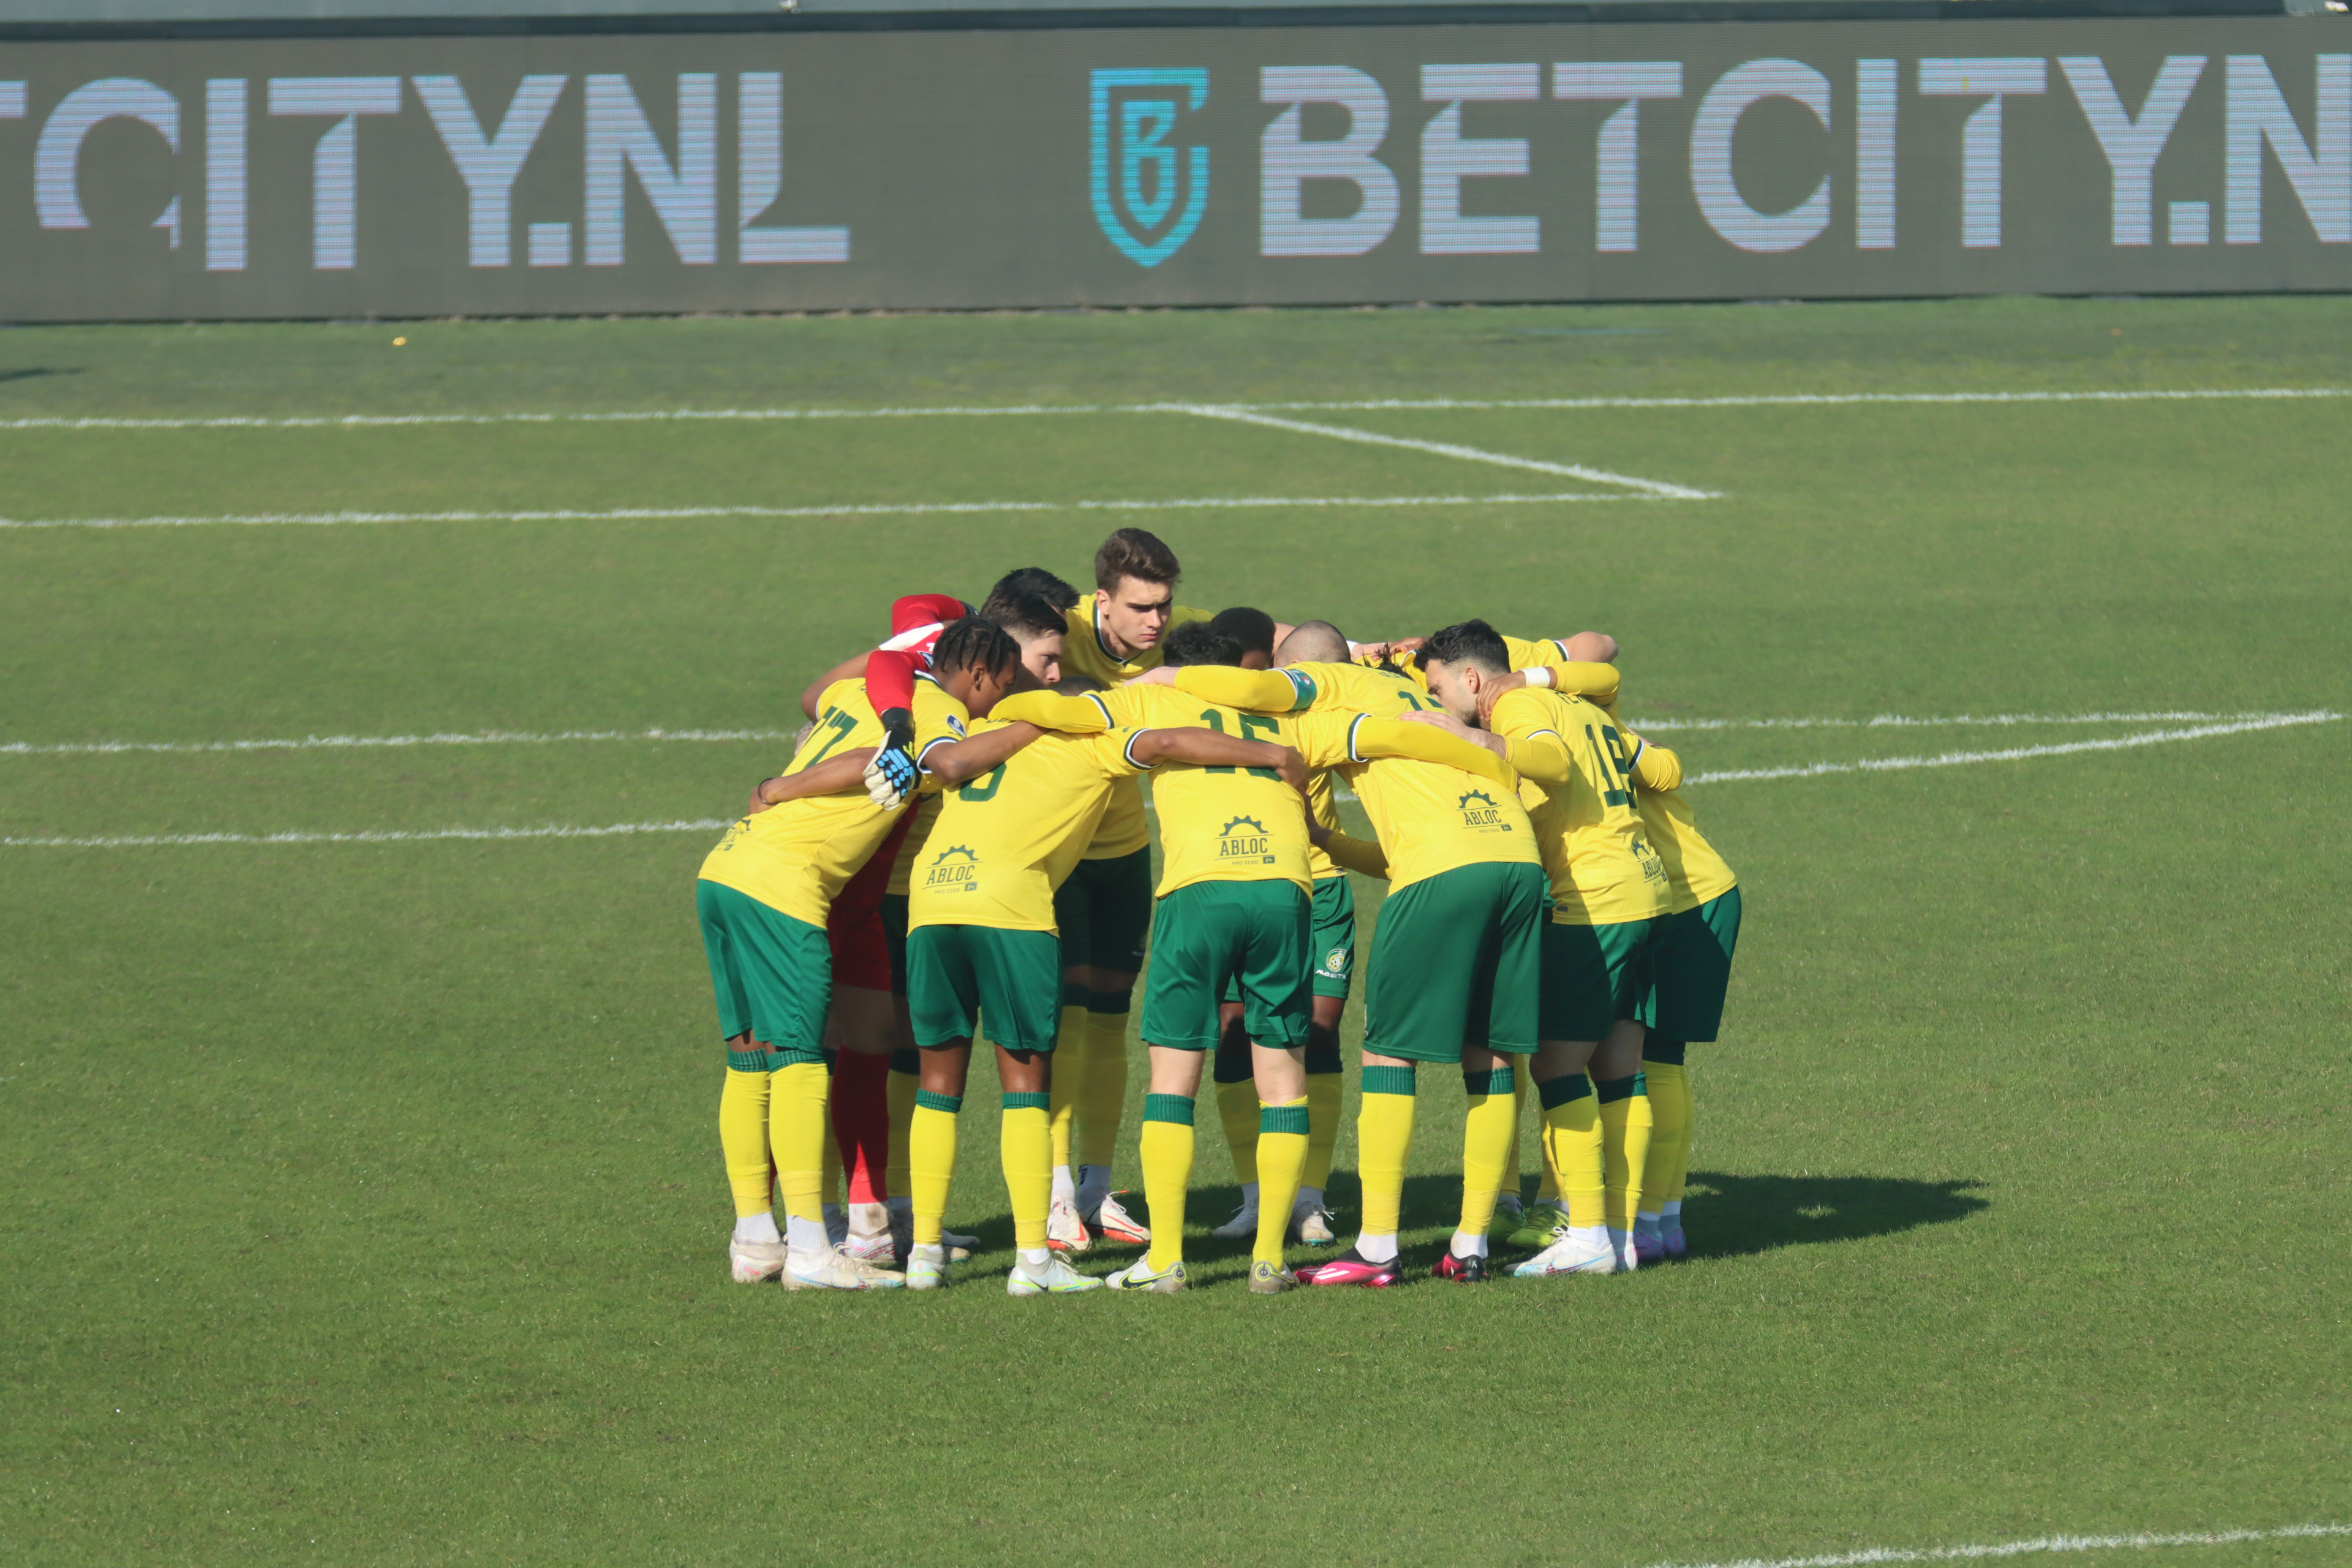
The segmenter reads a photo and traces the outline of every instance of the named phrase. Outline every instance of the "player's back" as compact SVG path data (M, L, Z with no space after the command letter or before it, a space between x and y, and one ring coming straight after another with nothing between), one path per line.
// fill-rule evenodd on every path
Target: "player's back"
M1131 730L1091 735L1068 735L1048 731L988 773L944 793L940 815L914 865L909 889L909 926L949 923L1054 931L1053 894L1080 860L1101 818L1112 780L1143 771L1124 755ZM996 726L974 725L975 735Z
M1291 716L1287 736L1310 763L1331 767L1352 784L1389 861L1391 890L1465 865L1499 862L1541 865L1540 854L1527 813L1516 795L1491 780L1438 763L1399 757L1361 758L1349 737L1365 716L1335 710Z
M1311 891L1314 871L1302 798L1271 769L1162 763L1150 774L1164 861L1159 897L1197 881L1288 879ZM1135 728L1202 728L1244 739L1292 746L1291 719L1234 710L1166 686L1141 684L1093 695L1116 724Z
M866 863L898 821L900 811L875 806L861 784L836 793L792 800L736 822L705 859L699 877L736 889L810 924L824 924L833 897ZM828 685L820 700L818 720L784 772L787 776L803 772L840 752L881 745L884 731L860 678ZM961 733L966 714L962 705L928 679L916 682L915 703L919 748Z
M1509 691L1494 706L1490 727L1517 740L1549 734L1557 738L1568 757L1570 772L1566 783L1549 784L1523 778L1520 788L1551 880L1556 908L1570 924L1603 924L1649 919L1668 911L1671 894L1665 868L1649 844L1635 801L1630 764L1620 732L1602 710L1579 698L1532 689Z

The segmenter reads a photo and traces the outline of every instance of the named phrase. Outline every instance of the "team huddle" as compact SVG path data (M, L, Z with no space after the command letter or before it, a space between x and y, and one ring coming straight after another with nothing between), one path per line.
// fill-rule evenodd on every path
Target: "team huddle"
M1036 567L1008 574L976 610L946 595L899 599L889 640L823 676L802 699L811 726L784 773L766 780L700 868L697 900L728 1056L719 1133L738 1218L729 1250L735 1279L835 1289L944 1287L978 1241L944 1229L973 1042L992 1046L1002 1090L1001 1163L1015 1228L1011 1294L1181 1290L1197 1094L1205 1065L1244 1200L1215 1236L1252 1239L1251 1291L1398 1284L1400 1217L1420 1064L1458 1066L1467 1092L1459 1219L1433 1276L1464 1283L1488 1279L1493 1243L1524 1253L1517 1277L1624 1271L1685 1253L1681 1210L1692 1123L1685 1047L1717 1037L1740 916L1734 874L1697 831L1675 756L1619 722L1615 642L1601 633L1523 641L1475 619L1403 641L1355 645L1325 620L1286 625L1249 607L1212 614L1174 605L1177 558L1151 533L1123 528L1097 551L1092 595ZM1356 932L1349 870L1388 882L1366 966L1357 1138L1362 1208L1353 1244L1321 1264L1287 1267L1285 1247L1339 1241L1325 1196L1341 1110L1340 1020L1354 981ZM1109 1186L1129 1089L1129 1013L1139 975L1149 1079L1141 1102L1142 1219ZM1539 1105L1542 1185L1524 1205L1517 1152L1528 1100ZM1071 1260L1109 1242L1145 1249L1108 1277ZM1340 790L1360 803L1372 837L1341 831Z

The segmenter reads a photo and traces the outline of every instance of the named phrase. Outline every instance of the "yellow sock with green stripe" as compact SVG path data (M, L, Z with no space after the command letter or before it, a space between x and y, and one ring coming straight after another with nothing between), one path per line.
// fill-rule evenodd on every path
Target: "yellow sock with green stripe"
M1074 1133L1079 1110L1079 1097L1086 1076L1088 1016L1084 1002L1088 993L1083 986L1065 985L1050 1089L1051 1156L1058 1188L1073 1163Z
M885 1176L894 1207L908 1200L911 1194L909 1142L911 1125L919 1083L919 1052L912 1049L893 1052L886 1088L890 1144Z
M951 1187L958 1150L958 1121L962 1097L918 1089L910 1115L908 1139L909 1190L912 1199L913 1243L925 1246L940 1246L944 1215Z
M1259 1179L1256 1145L1259 1133L1259 1103L1253 1077L1235 1081L1217 1081L1214 1085L1216 1108L1245 1205L1255 1206Z
M1584 1228L1602 1226L1605 1218L1603 1144L1598 1103L1591 1080L1583 1073L1558 1077L1537 1086L1542 1110L1547 1164L1556 1175L1555 1184L1571 1226Z
M833 1142L828 1110L830 1074L824 1061L790 1061L778 1064L772 1072L769 1131L770 1142L793 1251L818 1251L824 1244L822 1184L825 1151Z
M1595 1082L1603 1139L1605 1225L1613 1231L1632 1230L1652 1132L1652 1112L1643 1075L1638 1072L1624 1079Z
M772 1166L768 1131L771 1091L771 1077L765 1050L730 1051L719 1108L719 1130L724 1163L739 1220L772 1213Z
M1101 1168L1106 1186L1124 1110L1128 1068L1126 1052L1129 1018L1129 993L1097 992L1090 1002L1087 1018L1087 1063L1079 1090L1076 1148L1077 1165ZM1114 1003L1117 1010L1104 1010Z
M1309 1048L1305 1055L1309 1129L1307 1160L1300 1177L1301 1190L1310 1190L1318 1206L1328 1184L1332 1158L1339 1130L1343 1089L1341 1055L1338 1047Z
M1146 1264L1155 1272L1167 1270L1181 1261L1187 1196L1195 1156L1194 1100L1183 1095L1147 1093L1139 1144L1151 1237Z
M999 1157L1013 1215L1016 1247L1025 1254L1045 1250L1052 1182L1052 1152L1049 1117L1050 1096L1043 1092L1008 1092L1003 1095Z
M1402 1066L1366 1065L1361 1070L1359 1134L1359 1164L1363 1210L1357 1247L1358 1255L1374 1262L1387 1262L1395 1258L1405 1164L1412 1137L1415 1094L1415 1068L1409 1063Z
M1513 1091L1516 1073L1507 1060L1488 1070L1464 1069L1463 1078L1469 1106L1465 1113L1461 1213L1452 1247L1457 1256L1486 1256L1488 1228L1493 1218L1496 1197L1504 1174L1507 1145L1515 1140L1517 1101Z
M1682 1045L1653 1041L1645 1049L1642 1073L1647 1084L1653 1119L1651 1139L1643 1169L1637 1214L1643 1219L1658 1219L1675 1180L1675 1169L1688 1131L1690 1104ZM1655 1058L1649 1053L1654 1049L1662 1053Z
M1311 1134L1309 1100L1305 1096L1277 1104L1261 1103L1256 1142L1261 1202L1253 1259L1281 1266L1289 1221L1307 1159Z

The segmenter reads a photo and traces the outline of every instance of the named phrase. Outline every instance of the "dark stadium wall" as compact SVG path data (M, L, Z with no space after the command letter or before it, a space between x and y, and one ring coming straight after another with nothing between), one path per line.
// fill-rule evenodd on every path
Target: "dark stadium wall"
M2307 290L2352 288L2352 22L2337 17L2210 19L1151 29L10 43L0 60L0 316L14 320L339 317L804 310Z

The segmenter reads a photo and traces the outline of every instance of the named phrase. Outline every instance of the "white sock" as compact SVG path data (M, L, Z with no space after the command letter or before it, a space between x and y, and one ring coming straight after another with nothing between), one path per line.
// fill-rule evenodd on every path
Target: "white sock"
M772 1211L751 1216L739 1217L736 1222L732 1238L739 1242L777 1244L781 1240Z
M1379 1235L1360 1232L1353 1245L1357 1255L1369 1262L1381 1263L1393 1261L1398 1255L1398 1240L1395 1233Z
M1241 1184L1241 1206L1244 1211L1255 1214L1259 1206L1260 1184L1255 1181Z
M1591 1249L1609 1248L1612 1245L1611 1235L1604 1226L1574 1227L1571 1233L1582 1247Z
M1044 1269L1047 1265L1052 1254L1048 1248L1023 1248L1018 1251L1019 1263L1022 1267L1034 1272Z
M1485 1234L1473 1235L1457 1230L1452 1237L1451 1250L1456 1258L1487 1257L1487 1237Z
M824 1222L788 1215L786 1222L786 1233L789 1249L794 1253L808 1255L823 1253L831 1247Z
M1110 1191L1110 1168L1103 1165L1080 1165L1078 1169L1077 1195L1076 1203L1081 1214L1096 1209Z
M1301 1214L1319 1209L1323 1206L1324 1190L1319 1187L1302 1186L1298 1190L1294 1207L1294 1214Z
M947 1261L944 1245L913 1244L912 1256L917 1258L936 1263Z
M1076 1204L1076 1189L1071 1167L1067 1165L1056 1165L1053 1167L1051 1196L1053 1200Z

